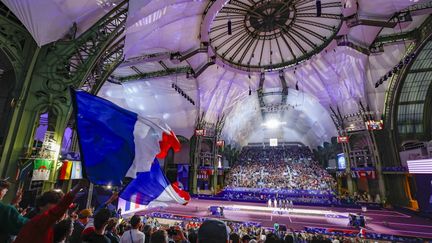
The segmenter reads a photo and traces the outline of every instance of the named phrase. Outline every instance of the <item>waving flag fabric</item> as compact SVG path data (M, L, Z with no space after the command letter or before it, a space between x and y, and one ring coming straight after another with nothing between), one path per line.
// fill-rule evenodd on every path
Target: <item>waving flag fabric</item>
M180 149L180 144L175 135L166 124L159 119L151 118L144 118L139 116L135 113L122 108L105 99L95 96L83 91L72 91L75 106L74 109L76 117L78 135L84 169L87 177L92 183L100 185L120 185L124 177L136 178L138 173L150 171L151 166L155 157L160 158L164 158L171 147L177 153Z
M163 205L167 203L172 203L187 204L190 199L190 195L179 188L177 183L170 184L168 180L162 171L157 160L155 160L151 167L151 170L147 172L141 172L137 173L137 177L132 181L129 184L120 195L120 198L138 205L143 205L156 206Z

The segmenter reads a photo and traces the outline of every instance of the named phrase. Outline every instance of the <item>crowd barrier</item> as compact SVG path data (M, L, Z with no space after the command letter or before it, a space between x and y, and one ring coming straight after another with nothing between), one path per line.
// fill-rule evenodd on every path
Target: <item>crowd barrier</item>
M334 236L353 237L358 237L359 235L359 230L346 230L327 228L305 227L305 231L308 233L312 233L328 235ZM392 235L386 234L374 233L366 232L364 236L365 239L379 240L395 242L424 242L425 240L426 239L401 236Z
M149 216L153 218L157 218L173 220L186 221L192 222L201 223L210 218L204 217L197 217L181 215L177 215L169 213L152 212ZM261 223L249 221L245 222L230 221L224 220L225 221L238 224L239 225L246 227L253 227L251 226L257 227L261 227Z

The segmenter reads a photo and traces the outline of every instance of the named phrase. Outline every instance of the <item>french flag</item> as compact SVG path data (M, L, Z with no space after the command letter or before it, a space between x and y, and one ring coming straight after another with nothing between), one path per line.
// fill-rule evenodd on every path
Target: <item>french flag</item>
M137 177L124 189L120 195L120 197L127 201L134 203L135 205L162 206L173 201L185 205L190 201L190 195L186 192L180 189L177 182L170 184L168 180L162 171L156 158L151 167L151 171L137 173Z
M91 182L97 185L109 185L120 186L125 177L133 178L122 194L125 200L130 200L133 195L146 199L139 202L150 204L150 198L156 199L165 192L172 191L171 187L176 193L169 193L171 202L185 204L190 199L189 194L178 188L174 190L175 186L170 184L158 165L153 164L155 158L164 159L171 147L175 152L180 151L180 143L174 133L164 122L156 118L144 118L135 113L122 108L109 101L86 92L71 90L72 95L81 155L86 176ZM147 184L152 184L158 191L144 185L140 185L136 182ZM162 191L161 187L168 188ZM126 191L131 194L124 194Z

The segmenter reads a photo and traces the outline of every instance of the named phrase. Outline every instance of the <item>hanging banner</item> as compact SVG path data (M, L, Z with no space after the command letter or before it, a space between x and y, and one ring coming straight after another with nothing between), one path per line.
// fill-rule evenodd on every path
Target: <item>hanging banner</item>
M198 129L196 130L195 131L195 135L198 136L206 136L206 130L204 129Z
M72 161L72 166L71 179L83 179L82 172L82 166L81 161Z
M59 172L59 180L82 179L82 169L81 162L79 161L72 161L64 160L61 168Z
M177 167L177 181L182 184L183 188L186 190L188 190L189 172L189 165L187 164L178 164Z
M44 159L35 159L34 161L34 165L32 181L44 181L49 180L49 178L50 172L52 168L53 162L52 160Z
M59 180L69 180L71 176L72 164L72 162L70 161L64 160L59 173Z
M355 178L361 178L376 179L376 172L374 171L369 171L359 170L357 171L351 171L352 177Z

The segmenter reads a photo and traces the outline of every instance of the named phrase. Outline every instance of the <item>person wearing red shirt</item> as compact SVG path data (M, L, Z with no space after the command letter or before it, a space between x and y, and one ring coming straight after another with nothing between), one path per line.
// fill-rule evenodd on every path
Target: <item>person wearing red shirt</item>
M30 242L35 243L44 243L53 242L54 233L53 228L57 221L61 220L78 192L87 185L87 181L82 180L68 193L61 198L61 200L57 200L54 198L60 198L62 194L61 192L53 191L49 191L44 193L39 200L39 208L41 209L41 213L32 218L28 223L24 225L18 235L14 243L26 243ZM57 204L56 201L60 201Z

